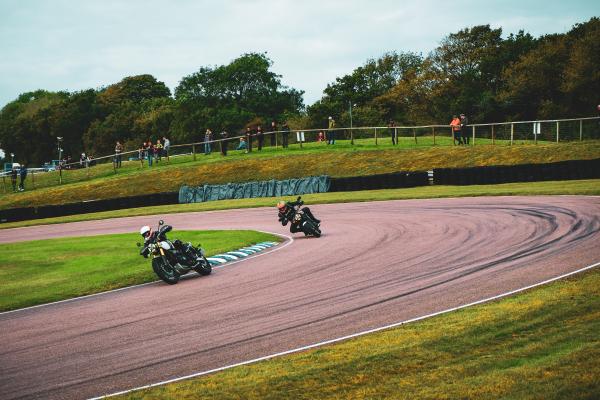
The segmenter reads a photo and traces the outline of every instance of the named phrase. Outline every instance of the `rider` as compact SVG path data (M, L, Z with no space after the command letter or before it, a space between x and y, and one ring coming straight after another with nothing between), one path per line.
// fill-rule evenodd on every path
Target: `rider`
M277 203L278 213L278 218L284 227L287 225L288 221L293 221L295 213L294 206L301 206L305 203L301 200L297 200L299 201L291 202L280 201ZM308 207L305 207L301 209L308 217L317 223L317 226L319 226L321 221L314 216ZM291 233L296 233L301 231L296 223L292 223L290 227Z

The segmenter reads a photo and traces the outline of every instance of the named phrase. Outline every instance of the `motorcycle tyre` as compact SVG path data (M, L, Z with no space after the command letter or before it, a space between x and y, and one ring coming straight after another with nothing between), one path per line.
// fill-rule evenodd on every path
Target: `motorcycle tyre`
M164 260L160 257L156 258L153 258L152 262L152 266L154 271L158 277L166 283L172 285L178 283L180 275L168 262ZM164 267L166 263L166 268Z
M203 261L199 266L193 268L197 273L203 276L205 276L210 275L212 271L212 267L208 260L203 256L201 256L198 251L198 256L202 257Z

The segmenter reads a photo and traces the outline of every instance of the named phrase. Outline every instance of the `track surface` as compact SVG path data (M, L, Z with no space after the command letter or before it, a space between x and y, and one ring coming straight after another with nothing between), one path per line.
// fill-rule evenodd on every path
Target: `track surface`
M159 283L82 299L0 315L0 398L83 399L211 369L405 320L506 292L590 265L600 260L600 197L508 197L420 200L320 205L310 207L322 220L323 238L309 239L297 234L293 243L277 252L216 270L212 276L184 280L174 287ZM274 207L242 210L166 215L164 219L175 227L174 238L178 229L254 229L290 234L286 229L277 224ZM0 242L135 231L143 224L154 224L159 217L134 217L113 220L0 230Z

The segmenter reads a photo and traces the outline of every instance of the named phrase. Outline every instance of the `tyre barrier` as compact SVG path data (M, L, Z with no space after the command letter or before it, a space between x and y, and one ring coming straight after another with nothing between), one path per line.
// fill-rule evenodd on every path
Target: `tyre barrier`
M556 180L567 180L600 178L600 158L589 160L574 160L557 162L545 164L527 164L503 166L491 166L464 168L437 168L433 170L433 180L435 185L462 185L493 184L513 182L526 182Z
M403 172L354 177L331 178L329 192L353 191L398 188L403 188L428 185L429 181L427 172L423 171L415 172Z
M113 210L140 207L173 204L178 204L178 192L165 192L159 193L110 199L93 200L59 205L50 205L34 207L29 207L0 210L0 222L12 222L35 219L56 217Z

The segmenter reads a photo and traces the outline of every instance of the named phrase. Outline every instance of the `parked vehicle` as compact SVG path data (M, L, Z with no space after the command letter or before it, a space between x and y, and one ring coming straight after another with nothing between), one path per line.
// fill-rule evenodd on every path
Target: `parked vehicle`
M303 232L306 236L310 235L318 238L321 236L320 223L321 221L314 216L308 207L302 207L304 203L299 196L295 202L287 202L281 201L277 203L278 213L278 218L282 225L286 226L288 222L291 222L290 230L292 233Z
M137 247L142 247L139 254L146 258L151 257L153 270L160 279L169 284L176 284L179 280L181 276L193 270L201 275L205 276L210 274L212 269L211 265L206 258L203 250L199 245L195 247L190 243L184 243L177 239L173 241L167 239L166 234L172 230L172 226L164 224L164 220L160 220L157 229L153 230L148 226L144 226L140 229L140 233L144 239L143 247L139 242Z

